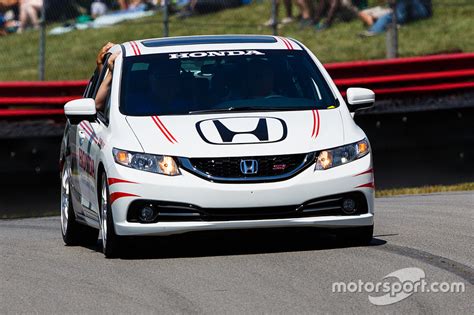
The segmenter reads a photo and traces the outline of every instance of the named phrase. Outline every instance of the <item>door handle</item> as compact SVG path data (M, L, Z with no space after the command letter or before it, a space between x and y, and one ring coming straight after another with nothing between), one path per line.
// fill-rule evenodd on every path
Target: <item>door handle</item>
M86 133L84 131L80 130L78 132L79 136L79 140L81 140L81 145L82 143L86 138Z
M86 133L84 131L80 130L78 132L79 136L81 139L85 139L86 137Z

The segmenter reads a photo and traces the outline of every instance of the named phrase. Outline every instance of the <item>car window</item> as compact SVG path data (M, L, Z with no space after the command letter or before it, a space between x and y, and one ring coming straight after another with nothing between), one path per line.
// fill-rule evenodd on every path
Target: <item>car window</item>
M97 93L102 82L109 70L107 66L105 66L101 69L103 70L99 73L98 72L98 68L96 71L98 74L98 77L97 82L91 90L91 97L94 98L96 97ZM105 55L103 62L104 65L107 65L107 61L111 54L109 53Z
M108 126L110 115L111 97L111 88L109 88L109 90L107 94L107 97L105 103L103 114L104 121Z
M245 50L241 51L223 51L193 52L132 56L124 59L121 87L120 109L123 114L134 116L165 115L177 115L210 110L257 108L263 110L297 110L334 108L338 106L335 97L323 76L313 61L305 51L273 50Z
M111 84L108 89L104 107L103 109L98 111L97 114L98 119L106 125L108 125L109 121L110 105ZM98 83L94 91L93 98L95 98L99 89L100 86L105 77L108 75L109 71L108 67L104 66L100 74L99 75ZM107 61L111 54L109 53L104 57L103 64L106 65Z
M92 94L95 89L95 87L97 84L98 79L99 77L99 73L97 67L93 75L89 81L83 95L84 98L92 98Z

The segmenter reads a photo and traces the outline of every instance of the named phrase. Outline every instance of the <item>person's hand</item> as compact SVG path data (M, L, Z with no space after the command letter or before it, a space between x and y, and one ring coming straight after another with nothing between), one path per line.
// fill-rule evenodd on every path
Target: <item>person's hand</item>
M121 52L120 51L113 53L108 59L107 63L108 69L111 71L109 72L113 72L114 66L115 61L118 56L119 56Z
M110 42L107 43L107 44L100 49L96 59L96 62L99 72L102 71L103 66L103 61L104 57L107 53L115 44Z

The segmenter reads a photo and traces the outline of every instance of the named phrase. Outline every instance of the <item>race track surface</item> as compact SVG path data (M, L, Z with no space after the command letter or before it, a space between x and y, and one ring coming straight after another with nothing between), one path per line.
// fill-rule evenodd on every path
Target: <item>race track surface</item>
M128 248L120 259L104 259L99 241L95 247L66 247L61 240L59 217L0 221L0 313L99 313L193 313L261 313L265 312L320 313L472 313L474 306L473 284L474 280L474 195L470 192L376 199L376 228L371 247L345 247L336 242L332 235L306 230L281 230L216 232L134 240L127 243ZM358 293L332 293L332 282L349 281L378 282L393 271L414 266L423 270L428 282L463 282L467 291L463 293L416 293L397 303L385 306L375 306L369 302L368 295L384 295L364 292Z

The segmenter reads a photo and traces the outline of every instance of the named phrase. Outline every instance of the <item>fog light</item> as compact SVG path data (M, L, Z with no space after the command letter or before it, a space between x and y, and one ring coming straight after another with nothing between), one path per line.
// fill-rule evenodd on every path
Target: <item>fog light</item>
M154 209L149 206L146 206L140 210L139 220L143 222L147 222L147 223L151 222L156 218Z
M345 214L354 214L356 211L356 203L353 199L347 198L343 200L342 205L342 209Z

